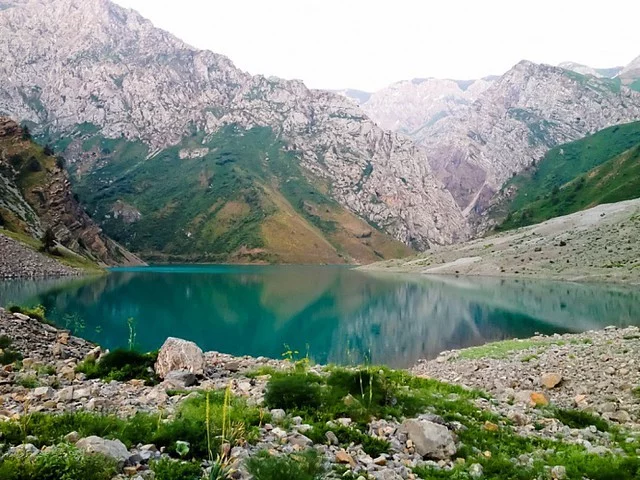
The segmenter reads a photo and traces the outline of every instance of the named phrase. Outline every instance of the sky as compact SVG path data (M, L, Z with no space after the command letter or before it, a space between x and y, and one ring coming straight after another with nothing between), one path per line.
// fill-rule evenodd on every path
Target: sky
M570 60L596 67L624 66L640 54L640 44L637 40L637 20L640 16L640 0L599 1L587 0L424 0L114 0L120 5L137 10L155 24L194 46L226 55L240 68L253 74L301 79L312 88L336 89L351 88L374 91L398 80L429 77L468 79L503 73L522 59L551 64Z

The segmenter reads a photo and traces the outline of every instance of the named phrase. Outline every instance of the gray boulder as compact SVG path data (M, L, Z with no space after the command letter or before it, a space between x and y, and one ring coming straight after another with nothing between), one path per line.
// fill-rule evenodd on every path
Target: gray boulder
M184 370L196 375L202 375L204 372L205 360L203 352L195 343L181 339L168 337L160 349L155 366L156 373L159 377L164 379L170 372L178 370Z
M76 447L86 453L93 454L101 454L115 460L122 466L130 458L130 453L124 444L119 440L110 440L95 436L91 436L80 439L76 444Z
M408 419L402 425L402 429L415 446L416 453L425 458L437 460L447 460L457 452L454 436L447 427L426 420Z
M196 375L186 370L175 370L167 373L164 379L163 386L167 389L181 389L189 387L197 384L198 383Z

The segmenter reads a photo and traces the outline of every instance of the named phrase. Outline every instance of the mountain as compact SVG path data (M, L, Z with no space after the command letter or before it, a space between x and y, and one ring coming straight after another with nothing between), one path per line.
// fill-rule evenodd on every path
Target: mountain
M507 182L504 191L513 192L509 201L505 221L500 225L500 229L508 229L541 222L547 219L572 213L604 203L611 203L640 197L640 121L608 128L578 141L556 147L548 152L540 162L535 170L526 171Z
M558 65L558 67L568 70L571 70L577 73L584 75L591 75L596 77L600 77L613 78L617 76L624 67L620 66L619 67L603 68L593 68L586 65L574 62L563 62Z
M407 138L378 128L352 101L334 93L307 89L301 82L250 75L237 69L226 57L190 47L138 15L105 0L9 0L0 12L0 80L0 110L24 121L45 138L57 142L76 177L87 183L80 200L94 205L100 198L119 199L119 192L143 191L156 201L154 206L138 205L134 195L108 205L117 219L89 210L110 236L138 235L136 217L118 215L120 208L157 219L154 229L173 239L206 238L206 232L192 229L210 229L219 210L237 194L234 182L240 168L224 159L225 152L214 148L229 133L235 143L253 129L268 129L281 154L295 159L303 179L338 205L341 216L355 214L358 220L418 249L465 239L470 234L465 220L452 196L432 174L424 152ZM212 193L208 210L193 209L190 200L196 191L174 191L169 198L159 178L141 180L135 174L147 160L164 161L161 171L169 178L181 173L186 163L201 164L186 181L207 187L212 174L226 186L224 193ZM269 241L263 233L247 244L234 240L226 245L240 244L248 249L263 248ZM320 203L290 204L300 216L319 209ZM174 228L166 214L177 211L189 217L189 222ZM166 240L152 246L159 255L171 249ZM278 190L288 180L286 171L271 188ZM239 250L216 250L211 253L231 257ZM186 253L202 250L193 242ZM338 251L347 249L335 240L332 245ZM233 214L234 221L244 222L244 215ZM87 148L87 155L78 155L80 145ZM120 145L113 151L102 143Z
M620 84L619 80L582 75L562 68L522 61L501 77L479 95L475 102L466 108L457 111L415 134L414 139L426 149L431 168L452 194L478 232L484 231L490 226L484 214L503 184L510 178L528 168L534 168L547 151L558 145L575 140L610 126L640 119L640 94Z
M618 76L624 84L628 84L632 88L636 90L640 91L640 56L637 57L625 67L621 70Z
M107 237L82 209L72 194L69 180L64 168L64 158L53 156L50 149L41 147L32 141L28 132L19 127L17 123L5 117L0 117L0 225L5 233L26 241L30 244L37 244L47 230L51 231L58 243L57 252L59 256L79 260L76 256L81 256L86 260L104 265L129 264L139 264L141 261Z
M397 82L383 89L370 94L366 101L359 101L362 110L382 128L396 131L411 135L423 128L427 127L464 105L470 105L491 83L491 79L464 81L430 78L425 78ZM357 97L347 91L346 95L357 100L363 97Z

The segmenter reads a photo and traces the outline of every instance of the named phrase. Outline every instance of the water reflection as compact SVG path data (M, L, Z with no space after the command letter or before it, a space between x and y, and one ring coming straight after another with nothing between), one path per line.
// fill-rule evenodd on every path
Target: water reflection
M49 282L0 282L0 303L42 303L55 321L110 348L127 345L128 335L127 318L134 317L140 349L156 349L168 335L195 340L203 348L231 353L280 357L286 344L303 354L308 351L315 361L341 363L360 362L366 359L395 366L408 366L421 357L432 357L442 350L478 344L497 339L529 336L536 332L547 333L588 330L612 324L621 325L640 323L640 292L622 287L485 278L460 278L373 274L337 267L258 267L200 266L120 270L103 277Z

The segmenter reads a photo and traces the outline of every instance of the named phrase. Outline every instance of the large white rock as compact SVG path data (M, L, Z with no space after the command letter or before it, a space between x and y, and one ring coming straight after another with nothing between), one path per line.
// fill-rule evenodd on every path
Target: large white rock
M449 458L454 455L457 451L454 438L451 432L445 426L425 420L413 419L409 419L404 422L402 426L403 431L406 433L415 446L416 453L425 458L439 460L444 460Z
M195 343L173 337L168 337L160 349L155 366L156 373L159 377L164 379L170 372L178 370L186 371L198 375L203 374L205 362L203 352Z
M91 436L80 439L76 444L77 448L89 454L101 454L117 461L118 463L123 464L128 460L131 455L125 445L119 440L110 440L95 436Z

